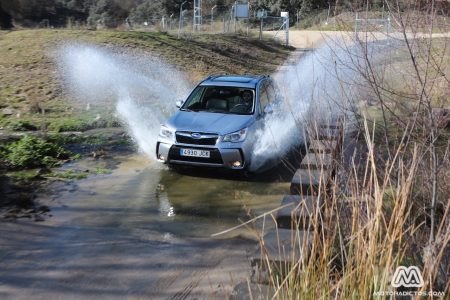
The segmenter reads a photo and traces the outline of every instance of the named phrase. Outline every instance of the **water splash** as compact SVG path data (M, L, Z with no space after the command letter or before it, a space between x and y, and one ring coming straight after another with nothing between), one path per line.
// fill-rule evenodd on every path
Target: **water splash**
M321 120L329 120L338 115L344 114L352 122L354 107L365 92L359 83L361 79L361 72L366 66L366 61L363 55L364 50L367 55L367 59L372 60L379 59L378 52L385 44L371 43L364 49L359 45L348 46L348 42L342 38L334 38L318 49L310 52L305 55L294 65L284 67L273 76L281 91L283 102L281 111L265 117L265 127L257 133L257 140L252 155L252 162L251 169L256 170L271 160L282 158L291 149L304 143L305 125L307 121Z
M99 106L105 109L114 107L119 118L121 119L141 151L150 157L155 159L155 147L160 125L171 114L176 110L175 103L177 99L185 99L191 87L182 73L160 59L150 55L136 52L128 49L116 48L107 49L96 46L83 44L70 44L61 47L58 52L57 58L60 71L65 87L74 98L82 104L87 105Z

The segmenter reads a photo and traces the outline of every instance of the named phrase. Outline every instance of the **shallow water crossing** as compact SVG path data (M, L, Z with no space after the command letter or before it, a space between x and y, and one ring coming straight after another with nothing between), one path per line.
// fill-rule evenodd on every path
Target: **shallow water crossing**
M55 193L40 196L38 201L51 207L53 216L44 222L36 223L32 221L2 222L0 229L0 240L2 261L0 291L1 298L31 298L37 294L44 299L91 298L170 298L180 294L189 297L209 298L213 294L221 298L226 297L237 280L245 280L248 270L247 256L254 250L255 242L250 231L244 228L213 239L212 234L237 225L248 219L247 210L254 214L259 214L278 204L279 200L288 187L288 183L276 176L257 178L253 181L237 179L235 174L215 174L201 172L177 173L152 162L145 155L127 154L108 160L83 160L65 167L83 170L87 168L104 168L111 164L116 166L112 174L94 175L82 180L71 182L56 182L51 186Z

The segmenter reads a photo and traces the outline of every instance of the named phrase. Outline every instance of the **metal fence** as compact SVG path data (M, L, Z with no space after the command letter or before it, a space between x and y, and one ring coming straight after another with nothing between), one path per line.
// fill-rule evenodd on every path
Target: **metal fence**
M185 10L178 17L171 16L167 17L165 16L154 18L150 18L143 22L138 23L124 20L124 26L130 30L153 31L167 31L180 37L193 34L197 32L218 34L237 33L246 35L259 37L263 40L271 39L275 39L282 43L286 43L286 18L280 17L265 17L263 20L253 17L246 19L240 19L234 18L231 11L218 12L211 9L211 14L202 16L202 24L194 26L194 15L192 10Z

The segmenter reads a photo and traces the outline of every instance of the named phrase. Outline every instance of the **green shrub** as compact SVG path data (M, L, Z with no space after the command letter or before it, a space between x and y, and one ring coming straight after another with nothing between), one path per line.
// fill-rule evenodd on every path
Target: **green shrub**
M88 174L85 172L83 172L75 170L68 170L64 172L61 172L53 173L53 176L64 179L76 179L78 180L87 178Z
M95 128L94 122L90 122L84 119L74 118L75 119L70 119L60 120L51 124L49 129L55 131L59 132L80 131L84 131Z
M5 156L7 161L15 168L29 168L46 166L47 167L52 167L58 164L60 159L66 159L70 157L71 153L63 148L55 144L47 142L39 138L31 136L26 136L19 140L5 147Z
M11 130L18 131L34 131L38 129L38 127L26 120L21 120L11 124L8 126Z

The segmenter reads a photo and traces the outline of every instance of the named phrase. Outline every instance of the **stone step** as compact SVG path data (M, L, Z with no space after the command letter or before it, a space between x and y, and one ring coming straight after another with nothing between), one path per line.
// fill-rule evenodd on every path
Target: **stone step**
M315 139L310 142L309 146L309 150L310 152L319 153L329 153L333 155L335 155L336 151L338 150L337 145L337 141L335 140L321 140Z
M344 118L343 116L339 116L337 117L333 117L329 119L326 119L320 120L320 127L323 128L338 129L342 130L343 126Z
M307 261L313 241L313 233L309 231L305 231L284 229L272 229L264 235L263 242L263 246L259 245L251 259L251 264L253 272L252 277L252 281L256 283L266 283L270 282L269 276L277 275L283 277L287 275L291 267L300 260L304 259ZM271 274L269 274L269 270L271 270Z
M277 212L276 219L277 227L280 228L287 229L302 228L306 230L314 230L314 227L311 226L310 221L314 216L317 205L320 205L318 197L314 196L287 195L282 199L281 206L285 206Z
M312 131L310 135L311 136L320 140L336 140L336 141L340 140L342 135L342 131L339 129L324 128L320 128L319 130Z
M262 300L271 299L275 293L274 288L268 285L264 284L260 284L249 282L241 282L235 286L229 298L231 300Z
M318 170L322 169L327 170L332 170L334 166L333 161L332 155L331 154L323 153L312 153L310 152L305 155L302 160L300 166L300 168L307 169L311 169Z
M326 170L298 169L294 175L291 181L290 190L290 195L316 195L320 192L325 193L330 179L330 171Z

